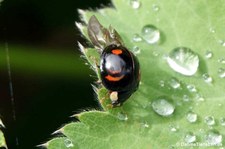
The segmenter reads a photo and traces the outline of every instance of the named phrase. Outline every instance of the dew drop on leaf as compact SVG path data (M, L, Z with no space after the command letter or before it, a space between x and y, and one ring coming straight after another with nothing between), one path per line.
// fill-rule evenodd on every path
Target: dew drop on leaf
M205 98L199 93L198 92L195 96L196 101L205 101Z
M132 38L133 41L136 42L141 42L142 41L142 37L138 34L134 34Z
M212 116L206 116L204 120L207 125L210 126L214 125L215 123L214 117Z
M225 76L225 69L223 68L219 68L218 70L218 74L220 78L224 78Z
M128 120L128 116L125 114L121 112L120 112L117 114L117 118L122 121L127 121Z
M152 6L152 10L156 12L158 12L160 9L158 5L157 4L153 4Z
M164 87L165 85L165 81L161 80L160 81L159 83L160 87Z
M212 51L206 51L205 56L207 59L211 59L213 55Z
M219 40L219 43L223 46L225 46L225 41L223 40Z
M184 141L187 143L192 143L196 141L196 136L191 132L190 132L186 134L184 138Z
M186 116L187 121L191 123L193 123L197 121L197 114L193 112L188 112Z
M160 38L160 31L155 26L151 25L145 25L142 29L142 30L141 34L144 40L149 44L154 44L158 42Z
M191 76L195 74L197 72L199 65L199 59L198 55L191 50L191 49L184 47L177 47L170 52L168 57L167 58L167 62L172 69L177 72L187 76Z
M140 53L141 51L139 47L138 46L134 46L132 49L132 51L134 54L135 55L141 54Z
M154 111L158 114L162 116L168 116L172 115L175 109L174 105L168 101L169 100L162 98L161 98L154 100L152 103L152 107Z
M141 4L142 3L138 0L130 0L130 5L131 5L133 9L137 9L140 8Z
M190 92L197 92L197 90L195 86L196 85L190 84L189 83L186 87L189 91Z
M219 63L224 64L225 64L225 59L223 58L219 58L218 61Z
M212 83L213 79L212 78L209 74L206 73L202 75L202 77L206 83Z
M215 33L215 29L212 27L210 27L209 30L211 33Z
M225 118L223 117L221 117L219 121L221 125L221 126L225 126Z
M153 56L155 56L156 57L160 55L158 51L154 51L152 52Z
M212 146L215 145L220 145L222 142L222 136L219 132L215 131L209 131L206 136L205 139L205 140L208 144Z
M142 123L141 122L141 126L144 128L149 128L149 124L146 122Z
M175 125L169 125L169 128L171 132L177 132L179 130L179 126Z
M169 80L169 83L172 88L176 89L180 87L180 82L175 78L173 78Z
M183 101L185 102L189 102L190 101L190 97L187 95L183 95Z
M65 138L64 143L67 148L70 148L74 146L71 140L70 139L66 139Z

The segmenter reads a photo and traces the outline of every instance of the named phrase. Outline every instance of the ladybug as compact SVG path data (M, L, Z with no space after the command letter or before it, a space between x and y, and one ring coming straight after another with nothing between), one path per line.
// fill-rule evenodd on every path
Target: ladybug
M109 90L111 103L112 107L121 106L138 88L140 80L140 67L138 59L134 55L134 54L125 47L121 38L117 31L110 25L108 29L104 28L99 22L95 16L92 16L89 20L87 29L88 31L88 35L92 43L98 51L100 55L100 65L99 63L101 81L102 85L108 90Z

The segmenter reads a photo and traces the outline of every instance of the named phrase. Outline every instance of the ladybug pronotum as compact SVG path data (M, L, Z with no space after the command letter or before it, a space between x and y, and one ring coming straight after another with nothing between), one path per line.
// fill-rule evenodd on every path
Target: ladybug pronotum
M138 60L133 53L128 50L123 44L122 40L120 36L116 30L109 25L109 29L104 28L99 22L95 16L92 16L88 23L88 34L90 39L92 43L98 51L100 55L100 72L101 82L105 88L109 90L111 103L113 107L119 106L131 96L137 89L139 85L140 79L140 68Z

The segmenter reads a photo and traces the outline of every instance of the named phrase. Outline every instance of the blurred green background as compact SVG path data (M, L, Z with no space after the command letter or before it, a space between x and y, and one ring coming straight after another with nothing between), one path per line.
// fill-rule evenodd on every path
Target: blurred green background
M7 142L9 149L31 149L51 138L52 133L64 124L74 120L70 116L84 109L93 108L98 108L91 85L96 78L89 76L94 74L85 63L85 61L80 57L80 53L77 46L77 40L85 44L85 41L75 26L75 21L79 21L79 17L77 9L93 9L100 8L104 5L111 7L110 0L68 0L64 1L42 0L5 0L0 5L0 97L0 117L6 125L5 133ZM16 121L13 120L13 116L12 103L10 99L9 80L7 71L6 48L6 43L8 45L15 102Z

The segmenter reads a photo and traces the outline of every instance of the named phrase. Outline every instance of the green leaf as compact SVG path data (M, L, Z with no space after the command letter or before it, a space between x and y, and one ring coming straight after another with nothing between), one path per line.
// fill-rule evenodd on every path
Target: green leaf
M135 9L131 6L139 1L132 1L126 0L113 0L114 8L105 8L95 12L91 11L80 11L82 19L86 24L91 16L95 15L99 20L103 26L107 27L111 24L118 32L121 36L124 42L126 47L132 50L136 47L140 48L140 52L137 56L140 62L141 68L141 83L139 88L122 107L114 108L110 108L106 105L110 103L108 91L103 87L95 88L101 106L104 111L89 111L76 115L80 122L69 123L59 130L74 144L71 148L90 149L103 149L110 148L122 149L127 148L131 149L166 148L214 148L225 147L225 107L225 95L224 91L225 85L225 32L224 28L225 16L225 4L223 0L211 1L213 0L176 0L159 1L153 0L140 0L140 7ZM199 59L199 65L196 73L192 74L184 75L176 71L178 67L172 69L168 64L168 56L174 55L173 50L180 47L186 47L192 51L178 51L184 58L174 57L179 60L183 61L182 66L191 65L188 69L192 71L197 63L195 58ZM159 42L152 44L147 43L145 38L138 42L133 40L134 35L143 36L141 32L145 25L153 25L159 30L160 34ZM99 61L99 56L96 50L91 48L83 48L81 45L81 50L95 72L99 75L99 71L95 63ZM87 30L85 26L77 24L81 31L87 38ZM58 142L49 142L48 149L55 149L50 145Z
M3 132L2 131L1 129L0 132L0 147L8 148L7 147L6 143ZM4 127L3 128L5 127L1 119L0 120L0 128Z

